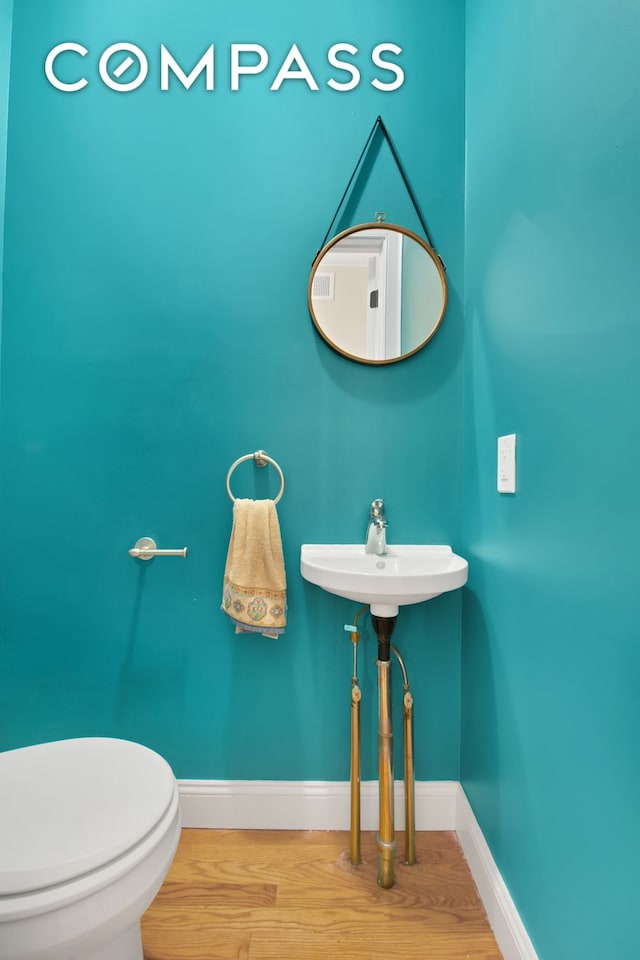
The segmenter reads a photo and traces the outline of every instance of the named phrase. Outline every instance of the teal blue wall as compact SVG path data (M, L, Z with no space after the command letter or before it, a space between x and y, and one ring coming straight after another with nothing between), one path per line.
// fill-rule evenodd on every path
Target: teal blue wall
M10 70L11 40L11 30L13 7L13 0L0 0L0 330L1 328L2 306L2 273L3 251L3 234L5 191L7 141L8 105Z
M14 11L5 224L1 418L0 693L2 748L63 736L110 734L142 740L166 754L180 777L346 779L351 648L342 630L356 606L321 594L297 575L300 542L361 539L371 497L387 499L391 539L450 542L470 557L470 585L463 593L462 704L460 693L460 596L451 595L402 613L396 637L408 661L417 703L416 768L418 779L458 777L461 715L463 784L542 960L636 960L632 869L640 853L637 822L638 605L635 575L638 377L636 213L639 207L636 46L640 20L633 4L480 1L467 9L467 189L464 383L461 370L463 277L464 55L462 2L324 4L322 18L289 1L274 10L254 1L212 14L209 2L112 3L94 12L71 0L31 2ZM316 337L305 307L307 272L372 122L380 112L391 131L448 271L450 305L441 330L425 350L398 367L366 368L341 359ZM280 509L290 589L290 627L282 641L234 637L217 609L231 514L223 483L232 460L263 446L283 465L288 484ZM349 94L327 90L323 53L333 41L354 41L364 52L384 38L401 44L406 83L392 95L374 91L363 54L363 83ZM261 42L277 61L296 40L316 71L321 92L291 82L276 94L258 77L232 95L224 74L228 44ZM389 219L420 229L384 148L340 228L385 208ZM151 54L151 78L132 95L114 95L95 80L95 56L116 39L136 42ZM186 64L215 41L219 56L218 90L158 92L156 50L162 41ZM51 90L41 74L45 53L66 38L89 46L91 87L72 97ZM125 555L135 537L157 531L167 545L190 544L189 561L142 570ZM362 659L365 777L374 777L374 643L367 629ZM496 437L518 434L518 493L500 497L495 490ZM272 479L250 469L237 479L238 495L270 495ZM0 45L7 52L12 4L0 6Z
M640 845L639 818L640 599L637 577L640 380L636 371L640 354L638 235L640 149L638 47L640 9L633 3L484 0L467 5L467 183L465 345L464 541L471 573L463 611L463 785L542 960L636 960L640 951L635 896ZM496 494L496 437L513 431L518 435L518 490L512 496Z
M299 549L302 542L363 540L370 499L386 498L390 542L440 541L459 547L464 137L463 3L440 0L424 3L332 2L310 9L296 2L212 5L208 0L113 0L108 5L34 0L15 9L10 100L2 378L2 544L0 560L2 747L67 736L103 734L131 737L157 748L184 778L347 779L351 646L343 629L358 606L325 595L299 578ZM339 358L316 334L305 303L309 269L376 115L384 117L449 272L450 298L446 322L425 351L396 367L372 368ZM224 479L233 460L260 447L266 449L283 467L287 485L279 510L289 582L289 627L282 641L236 637L218 609L231 517ZM459 777L460 597L452 595L403 613L396 634L411 675L416 703L416 774L419 779ZM376 210L418 232L421 226L385 147L347 213L353 222L371 219ZM96 61L108 43L134 41L150 55L150 77L143 87L125 96L109 90L97 81ZM218 50L217 90L159 91L157 61L161 42L189 69L211 41ZM43 78L44 55L56 44L69 39L86 44L89 87L74 95L57 92ZM226 74L230 42L261 42L271 54L275 69L231 93ZM375 645L368 627L362 653L364 777L375 777ZM362 84L347 94L327 89L326 49L342 39L361 47ZM375 91L367 52L384 39L400 44L406 84L393 94ZM322 86L315 94L297 80L269 93L268 82L293 41L299 44ZM155 535L160 546L189 546L187 561L155 561L143 570L126 552L141 535ZM273 475L246 465L233 479L237 496L273 495ZM68 79L82 60L67 59Z

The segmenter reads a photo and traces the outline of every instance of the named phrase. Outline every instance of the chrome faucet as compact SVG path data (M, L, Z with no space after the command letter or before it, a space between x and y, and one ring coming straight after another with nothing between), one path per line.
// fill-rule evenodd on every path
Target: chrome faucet
M365 543L365 553L370 554L383 555L387 553L386 536L386 531L387 523L384 513L384 501L381 499L374 499L371 503L370 508L369 521Z

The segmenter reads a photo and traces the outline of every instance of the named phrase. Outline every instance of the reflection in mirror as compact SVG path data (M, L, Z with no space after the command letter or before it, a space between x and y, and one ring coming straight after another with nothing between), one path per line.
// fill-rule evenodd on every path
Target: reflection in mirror
M345 356L364 363L381 364L394 362L414 353L430 340L440 324L446 308L447 287L444 269L436 252L418 235L396 225L376 222L353 227L336 236L318 254L312 267L308 295L310 313L319 332L331 347Z

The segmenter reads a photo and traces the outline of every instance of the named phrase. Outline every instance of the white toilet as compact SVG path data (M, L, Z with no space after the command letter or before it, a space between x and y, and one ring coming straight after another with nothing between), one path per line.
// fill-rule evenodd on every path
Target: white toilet
M0 960L143 960L139 920L159 890L173 859L180 834L178 787L170 767L157 753L136 743L106 738L89 738L53 742L0 753Z

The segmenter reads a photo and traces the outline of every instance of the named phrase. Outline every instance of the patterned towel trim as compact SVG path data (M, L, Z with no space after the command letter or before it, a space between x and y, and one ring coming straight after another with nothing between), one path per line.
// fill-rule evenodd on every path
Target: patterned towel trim
M284 632L286 625L286 591L253 589L240 586L231 582L229 578L225 577L221 609L235 624L238 632L255 632L276 636Z

